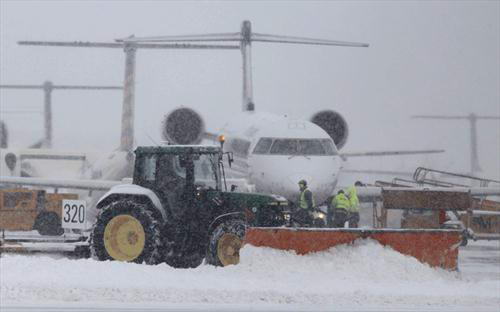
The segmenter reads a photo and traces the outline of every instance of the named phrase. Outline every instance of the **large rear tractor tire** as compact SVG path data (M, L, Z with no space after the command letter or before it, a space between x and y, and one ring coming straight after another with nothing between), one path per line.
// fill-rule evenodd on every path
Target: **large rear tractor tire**
M246 231L246 225L244 221L235 219L224 222L217 226L210 236L206 259L208 264L219 266L224 266L238 264L240 259L239 252L243 245L244 238Z
M152 264L157 264L161 262L161 242L160 225L159 220L155 220L152 213L146 205L137 203L129 200L122 200L113 202L102 208L93 227L91 237L91 253L93 257L99 260L113 260L129 262Z
M38 231L40 235L59 236L63 234L65 230L61 226L61 221L59 216L54 212L43 212L38 215L33 225L33 229Z

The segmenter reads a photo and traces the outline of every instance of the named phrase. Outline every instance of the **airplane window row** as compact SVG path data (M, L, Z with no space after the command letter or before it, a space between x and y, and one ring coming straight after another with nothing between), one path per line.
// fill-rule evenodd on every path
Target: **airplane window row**
M293 155L314 156L325 156L338 155L331 139L289 139L261 138L254 149L253 154Z

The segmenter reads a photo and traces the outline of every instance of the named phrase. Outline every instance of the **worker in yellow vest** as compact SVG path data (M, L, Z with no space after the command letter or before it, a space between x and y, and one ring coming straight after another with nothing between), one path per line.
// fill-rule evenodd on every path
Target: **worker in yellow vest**
M306 180L300 180L298 184L300 191L298 201L298 208L295 214L295 218L304 225L312 225L313 220L312 215L314 208L315 204L312 192L308 189Z
M348 215L347 219L349 223L349 228L357 228L359 223L360 218L359 211L359 199L357 195L357 191L356 187L364 186L363 185L363 183L359 181L356 181L354 185L348 188L346 194L348 198L350 203L348 211Z
M347 220L348 214L350 207L350 202L343 190L339 190L336 196L332 199L331 206L333 210L333 227L340 228L344 227L345 221Z

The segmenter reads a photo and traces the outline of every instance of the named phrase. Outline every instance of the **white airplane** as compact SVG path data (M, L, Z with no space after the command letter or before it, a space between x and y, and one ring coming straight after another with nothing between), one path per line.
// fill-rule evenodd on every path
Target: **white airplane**
M409 151L382 151L378 152L342 153L338 150L346 143L348 132L347 124L340 114L329 110L316 113L310 121L262 112L247 111L233 117L216 132L206 132L202 117L192 109L183 107L174 110L165 117L163 135L165 140L174 144L198 144L204 139L214 139L221 135L225 138L224 150L233 153L234 161L231 167L226 169L228 178L244 179L255 186L256 191L281 195L295 202L298 192L298 182L303 179L307 181L317 203L323 203L334 192L345 158L352 156L371 156L394 155L443 152L439 150Z
M215 133L208 133L204 127L203 117L190 108L178 108L167 115L164 121L163 138L170 143L179 144L199 144L203 138L214 138L218 135L224 135L226 139L225 148L235 155L235 166L227 170L231 178L243 178L255 185L257 191L278 194L292 200L296 199L298 191L298 181L305 179L313 193L317 202L321 203L331 195L338 181L338 175L342 167L342 159L352 156L399 155L404 154L435 153L444 152L440 150L412 151L392 151L357 153L342 153L338 151L345 145L348 135L348 125L340 114L331 110L326 110L315 113L310 120L303 120L256 111L253 99L253 90L251 66L251 42L351 47L369 47L366 43L339 41L256 33L252 32L250 21L242 21L241 32L179 36L131 37L116 41L131 44L211 42L225 43L234 42L239 43L243 62L243 75L242 114L234 116Z
M119 40L130 44L146 42L235 41L240 43L243 60L243 112L223 125L220 130L210 132L205 129L203 118L192 109L184 107L175 109L164 117L162 136L165 140L173 144L198 144L204 139L212 139L222 134L226 137L225 149L233 153L235 157L234 167L227 168L229 177L246 179L249 183L254 184L257 191L282 195L295 202L298 191L298 181L302 179L307 180L318 204L327 199L334 191L343 162L347 157L414 154L443 152L440 150L362 152L358 153L339 152L348 139L348 125L341 115L331 110L326 110L315 113L310 120L297 119L256 111L252 97L251 64L251 41L324 45L358 47L366 47L368 44L260 34L251 33L250 22L244 21L240 33L206 35L139 38L130 38ZM123 178L130 176L133 161L130 152L120 150L103 160L101 165L95 166L86 177L100 180L59 181L63 183L47 179L27 179L0 177L0 183L60 187L67 187L94 190L101 190L118 183ZM122 142L131 136L130 129L122 126ZM134 118L129 110L129 118Z

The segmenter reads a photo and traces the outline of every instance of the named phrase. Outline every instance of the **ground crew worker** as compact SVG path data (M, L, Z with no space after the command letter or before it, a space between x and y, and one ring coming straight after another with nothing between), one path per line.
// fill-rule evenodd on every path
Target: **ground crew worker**
M336 228L340 228L344 227L345 222L348 216L348 211L350 206L350 202L343 190L339 190L337 194L332 200L331 205L334 210L334 215L333 226Z
M363 186L363 183L359 181L356 181L355 184L347 189L347 196L350 202L350 205L348 211L348 216L349 228L357 228L360 219L359 212L359 200L357 195L357 191L356 187Z
M311 225L313 220L312 215L315 205L313 196L311 191L307 187L307 180L300 180L298 184L300 191L298 201L298 208L299 208L296 212L296 217L300 222L304 224Z

